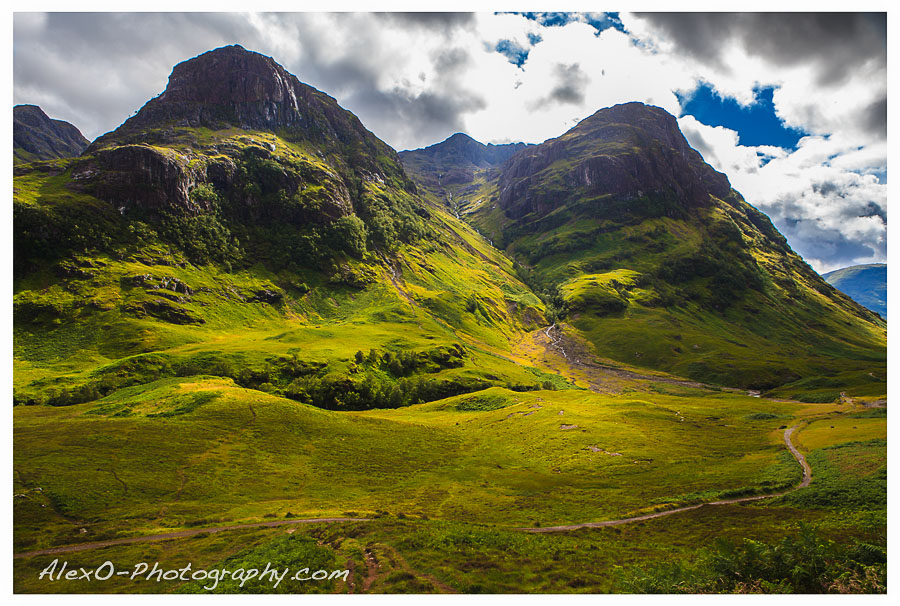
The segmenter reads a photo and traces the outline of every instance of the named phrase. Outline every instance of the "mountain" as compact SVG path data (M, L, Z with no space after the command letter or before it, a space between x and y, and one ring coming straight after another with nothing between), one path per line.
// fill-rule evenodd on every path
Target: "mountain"
M832 288L796 254L766 216L747 203L723 175L711 168L683 137L674 117L658 107L629 103L600 110L558 138L521 150L509 159L494 182L483 188L479 200L460 209L461 214L525 267L524 276L588 340L602 357L675 373L705 381L767 390L819 372L854 372L862 378L870 365L884 365L885 326L879 318Z
M13 107L13 144L14 164L25 163L40 160L49 160L79 156L90 143L76 127L67 122L49 118L40 107L33 105L18 105Z
M862 305L887 319L887 264L868 264L852 266L836 270L823 274L823 278L830 284Z
M433 195L435 200L446 204L455 209L458 205L461 196L474 195L480 186L498 175L497 168L515 153L527 147L525 143L493 144L483 144L463 133L456 133L444 141L421 149L400 152L400 157L405 169L423 192Z
M854 557L879 566L886 496L885 438L886 348L884 321L829 286L792 252L775 228L687 145L671 115L636 103L602 110L559 138L537 146L495 149L458 136L423 156L400 156L327 95L300 82L271 58L231 45L175 65L165 90L118 128L94 141L79 157L16 165L13 183L13 511L16 592L60 591L40 577L54 547L107 545L102 557L124 562L149 549L167 570L191 561L206 569L312 566L349 574L314 584L286 579L277 592L431 592L613 591L625 576L614 567L624 559L655 566L698 557L687 546L718 536L782 537L785 521L816 523L855 539ZM791 434L807 451L814 482L803 488L801 467L784 447ZM870 572L854 564L838 570L840 589L866 587ZM462 167L474 179L431 190L421 174L445 174ZM215 592L274 592L271 582L221 580ZM204 592L212 587L175 579L159 591ZM124 579L103 585L102 591L143 591L147 588ZM736 504L736 495L759 505L695 509L709 500ZM121 543L172 536L171 549ZM551 532L595 522L617 524L577 534ZM61 591L97 591L79 580ZM737 388L773 389L759 399ZM269 526L296 523L285 533Z
M17 402L84 402L128 385L186 372L222 376L327 408L368 408L481 389L492 384L540 386L537 375L493 353L508 350L509 342L544 324L543 304L516 276L510 260L491 247L468 226L422 200L395 153L332 98L304 84L269 57L231 45L188 60L174 67L166 90L118 128L94 141L81 156L58 166L29 165L19 168L13 196ZM358 350L366 361L353 359Z

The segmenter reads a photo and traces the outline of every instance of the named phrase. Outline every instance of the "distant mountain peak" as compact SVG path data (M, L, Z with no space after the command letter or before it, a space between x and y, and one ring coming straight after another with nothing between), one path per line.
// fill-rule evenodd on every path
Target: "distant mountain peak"
M822 274L823 278L830 284L847 295L860 304L886 318L887 314L887 265L883 263L873 263L846 267Z
M470 183L474 180L476 171L494 169L505 163L512 155L529 146L521 142L505 144L483 144L465 133L457 132L441 142L419 149L400 152L400 157L406 170L412 175L419 185L441 197L445 195L444 186L466 184Z
M13 134L14 162L19 163L79 156L90 143L75 126L65 121L52 119L38 105L22 104L13 107Z

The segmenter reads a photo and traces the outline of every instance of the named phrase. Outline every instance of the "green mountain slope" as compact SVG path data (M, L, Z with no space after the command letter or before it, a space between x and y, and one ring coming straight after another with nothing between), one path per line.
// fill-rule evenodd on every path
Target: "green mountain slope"
M887 319L887 264L869 264L852 266L833 271L823 274L823 278L830 284L853 299L861 305Z
M13 150L14 164L78 156L90 143L73 124L60 120L50 119L39 106L31 105L18 105L13 107Z
M790 247L765 216L750 205L687 144L672 116L658 108L632 103L601 110L560 137L518 153L509 160L490 191L461 209L468 220L525 266L528 283L556 302L559 314L584 334L603 357L723 384L766 390L811 375L848 373L863 382L870 371L884 379L885 325L879 318L827 284Z
M209 374L320 406L338 409L401 405L498 385L540 387L536 375L490 352L509 349L509 341L544 324L543 305L514 275L511 262L462 223L420 200L393 151L327 96L301 83L270 58L235 47L225 47L175 66L168 88L122 126L94 142L79 159L21 166L15 185L15 398L17 402L67 404L92 400L124 387L171 376Z

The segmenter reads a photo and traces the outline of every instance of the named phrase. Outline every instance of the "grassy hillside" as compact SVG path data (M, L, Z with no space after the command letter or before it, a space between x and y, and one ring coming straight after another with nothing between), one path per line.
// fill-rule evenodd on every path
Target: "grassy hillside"
M120 388L166 377L202 372L231 378L248 387L261 387L323 405L341 407L326 392L338 383L372 381L382 391L402 387L404 403L483 388L491 384L538 387L535 377L494 354L508 348L508 341L543 324L543 303L511 274L511 263L465 226L439 210L429 211L426 227L441 237L370 250L355 256L333 251L325 267L284 266L269 255L250 261L258 243L248 242L229 260L200 262L195 239L182 248L160 235L168 226L135 220L87 194L72 192L66 187L72 169L63 164L60 175L36 169L17 178L14 202L18 249L31 252L41 241L57 245L20 259L29 268L15 281L15 401L23 403L68 404L93 400ZM371 392L348 407L373 407ZM67 227L69 241L54 237L54 229ZM356 352L364 353L367 361L357 364Z
M815 376L841 377L844 385L862 395L885 394L885 322L824 282L787 244L765 215L751 206L696 155L694 160L674 147L684 141L679 132L665 130L663 117L638 108L649 126L622 125L602 111L563 136L515 155L501 178L481 191L480 200L462 210L463 217L517 260L523 279L591 342L598 355L622 362L666 371L708 382L765 390ZM653 179L663 179L672 170L683 172L685 181L653 190ZM630 171L646 173L644 191L631 191Z
M883 434L885 417L851 406L775 403L733 394L685 389L606 396L577 390L518 393L499 388L401 409L342 413L318 409L207 376L160 380L142 388L126 389L96 402L66 407L16 407L15 412L15 550L241 522L332 515L371 516L378 519L366 525L244 531L66 555L71 564L113 559L125 567L150 557L168 565L233 565L237 557L340 568L353 559L355 591L633 591L639 569L691 556L701 537L778 541L796 534L799 521L816 525L825 537L853 547L852 537L876 543L884 525ZM778 490L799 481L799 467L782 446L780 427L807 419L797 438L814 468L811 488L750 507L726 506L615 528L586 530L560 535L529 535L513 528L605 519L726 497ZM17 559L15 579L20 590L47 592L48 586L34 580L50 556ZM189 584L111 583L104 591L197 591ZM294 592L347 592L351 585L338 583L289 585L282 589ZM590 567L564 565L596 551ZM309 548L316 543L325 550L314 558ZM367 560L376 562L375 571L367 573ZM87 589L75 583L63 591ZM542 574L549 567L559 575Z

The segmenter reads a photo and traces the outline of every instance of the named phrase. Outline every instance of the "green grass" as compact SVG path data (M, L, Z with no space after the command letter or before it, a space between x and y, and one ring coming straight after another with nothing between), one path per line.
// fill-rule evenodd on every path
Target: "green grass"
M238 565L258 566L266 560L292 566L352 569L348 579L358 594L367 576L364 551L368 550L378 561L371 593L430 593L443 591L435 581L455 592L480 593L598 593L631 591L623 581L649 566L681 561L690 562L700 544L712 543L714 538L739 542L745 539L776 543L784 536L797 534L800 524L813 525L823 537L851 547L855 541L878 542L885 525L876 523L848 522L845 517L828 512L781 507L751 507L727 506L714 509L701 509L644 523L550 535L524 533L489 525L386 516L371 522L329 526L319 525L231 531L182 540L110 547L102 550L65 554L70 567L96 568L108 559L121 569L133 570L136 564L159 562L162 569L180 569L191 562L193 570ZM76 592L176 593L197 591L196 583L177 581L151 581L116 577L102 584L79 581L50 583L37 577L57 556L40 556L15 561L13 580L16 593ZM350 592L350 583L335 581L329 585L306 582L292 582L287 577L276 590L295 593Z
M715 392L702 399L647 394L610 397L579 390L516 392L495 388L476 396L466 395L401 409L343 413L327 411L235 385L229 380L208 376L170 378L122 390L98 402L62 407L15 407L14 441L17 488L32 491L16 505L16 546L21 549L171 528L285 515L336 515L348 510L372 514L379 510L451 520L488 521L506 525L557 524L614 518L691 500L682 495L706 491L764 491L796 480L797 468L783 462L779 419L746 421L745 417L760 407L757 399ZM770 404L780 414L796 414L796 404Z

